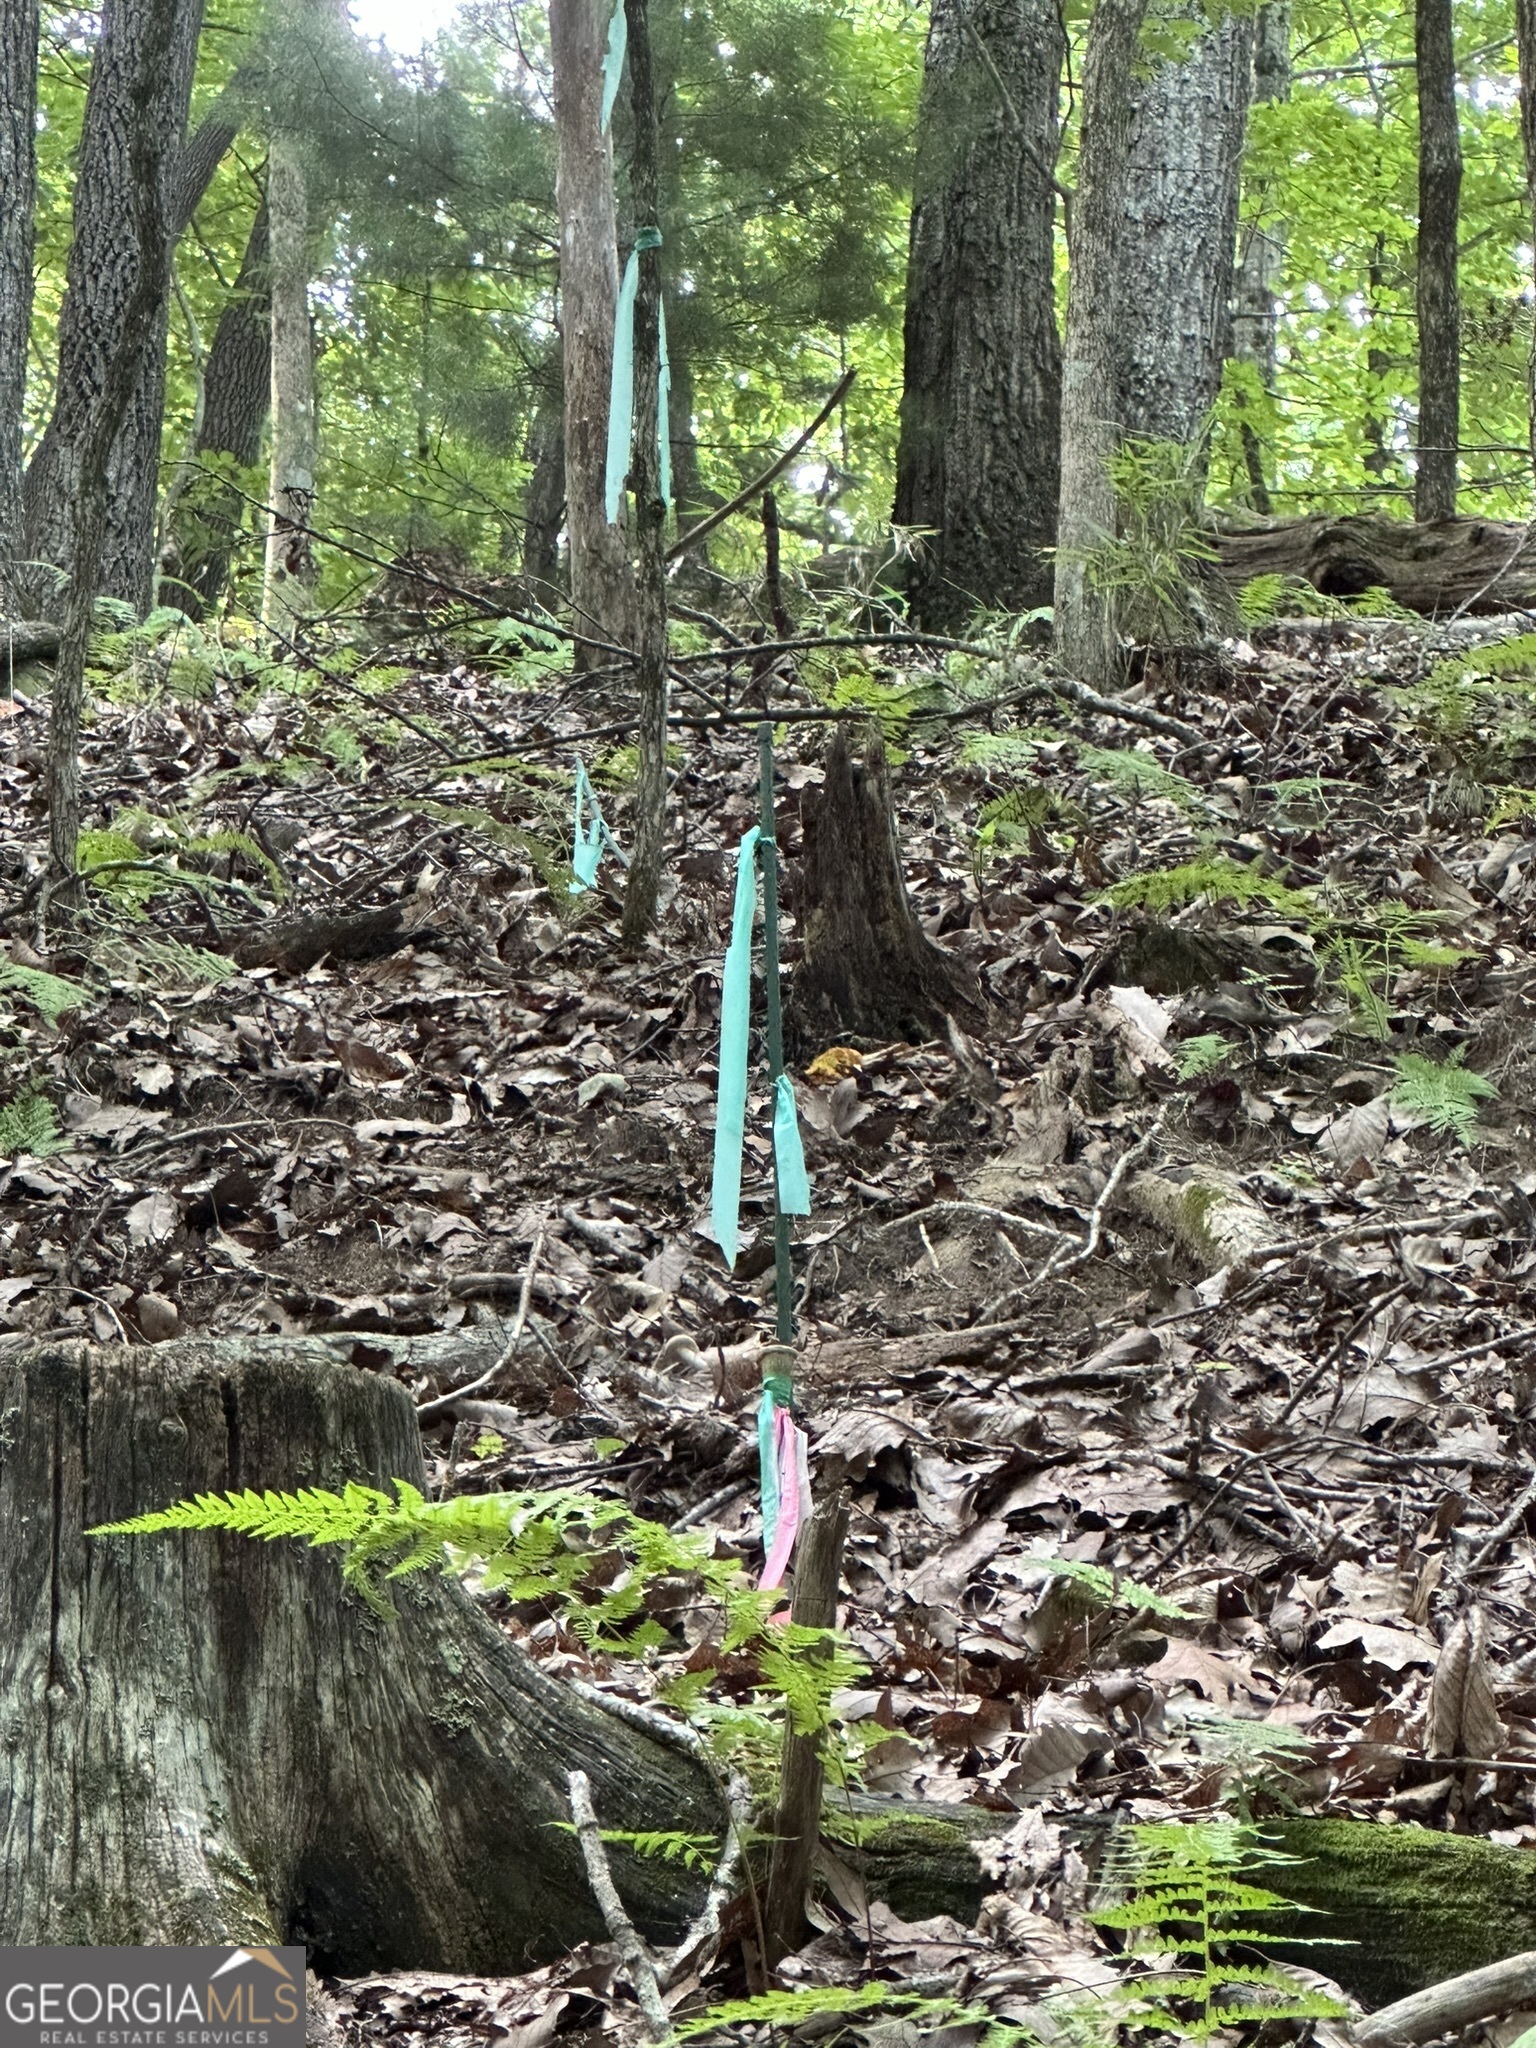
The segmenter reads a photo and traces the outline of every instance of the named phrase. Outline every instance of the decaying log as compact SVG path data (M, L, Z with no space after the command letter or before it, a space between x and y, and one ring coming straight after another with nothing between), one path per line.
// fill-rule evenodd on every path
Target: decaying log
M792 906L803 949L794 968L785 1013L786 1040L798 1054L810 1053L848 1037L885 1042L943 1035L947 1015L976 1021L983 1009L979 988L967 966L926 937L907 896L883 740L872 728L860 759L856 759L840 726L829 747L822 789L806 791L802 806L806 852L794 875Z
M18 666L32 660L53 660L58 654L62 629L48 621L0 619L0 676L8 675L13 663Z
M270 921L232 933L227 950L241 967L271 966L293 975L307 972L323 958L357 961L383 957L412 942L402 930L403 912L398 904L351 914Z
M1350 599L1378 586L1386 589L1396 605L1430 616L1445 616L1462 608L1478 613L1504 613L1536 605L1536 532L1526 524L1460 517L1421 525L1376 514L1266 522L1218 534L1220 575L1234 591L1257 576L1277 574L1303 579L1325 595Z

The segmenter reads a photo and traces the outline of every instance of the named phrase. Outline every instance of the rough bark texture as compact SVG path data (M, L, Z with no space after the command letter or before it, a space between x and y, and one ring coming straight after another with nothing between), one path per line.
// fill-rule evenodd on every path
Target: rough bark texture
M1525 525L1464 517L1423 525L1372 514L1273 522L1219 535L1221 575L1237 589L1255 576L1276 573L1302 578L1329 596L1352 597L1382 586L1400 606L1431 616L1443 616L1464 607L1471 613L1494 615L1536 605L1536 540Z
M557 127L561 318L565 390L566 498L572 604L576 629L625 647L632 644L634 590L622 528L607 525L604 492L613 331L618 283L611 137L600 131L601 62L611 10L604 0L551 0L550 23ZM595 651L582 658L585 666L600 666L608 657Z
M1058 88L1065 41L1055 0L934 0L926 48L910 235L904 340L904 376L894 515L900 526L932 529L908 573L907 596L913 616L932 629L962 625L978 605L1023 608L1046 599L1051 578L1042 550L1055 539L1060 457L1061 355L1054 308L1054 173L1058 144Z
M22 433L33 286L34 213L36 180L35 123L39 20L38 0L9 0L0 13L0 193L5 197L0 209L0 612L19 603L20 589L13 576L12 560L21 554Z
M23 495L26 554L34 561L65 571L76 557L76 507L83 442L105 385L139 273L139 243L134 208L123 205L123 194L134 191L133 130L136 124L152 133L157 167L156 212L168 225L154 314L137 348L132 381L109 459L110 494L96 588L146 611L151 601L165 377L166 309L179 169L204 0L178 0L170 49L137 108L132 100L153 9L130 0L106 0L88 89L77 169L65 298L59 320L58 369L53 415L27 470ZM55 609L59 580L54 572L28 568L26 586L42 613Z
M47 621L27 620L0 620L0 676L8 674L12 664L19 666L28 661L39 659L51 660L58 655L61 635L59 627Z
M1099 0L1090 22L1083 82L1083 110L1077 186L1069 234L1070 275L1062 402L1061 501L1054 583L1055 645L1063 666L1086 681L1104 688L1118 679L1119 660L1109 600L1088 578L1086 557L1114 528L1116 514L1109 466L1118 443L1115 358L1116 280L1125 211L1125 185L1130 142L1130 93L1146 0Z
M1515 23L1520 83L1520 117L1527 204L1527 216L1533 248L1536 248L1536 0L1515 0ZM1536 329L1534 327L1527 363L1528 428L1532 450L1533 469L1536 469Z
M1456 509L1459 426L1460 316L1457 245L1462 162L1456 89L1453 0L1415 0L1415 41L1419 112L1419 216L1417 290L1419 385L1416 516L1424 521L1453 517Z
M11 1535L0 1593L0 1705L10 1761L0 1785L0 1942L95 1944L305 1941L318 1967L353 1972L388 1966L514 1970L602 1931L573 1838L552 1824L567 1817L566 1771L587 1770L604 1826L716 1828L719 1800L690 1760L589 1706L540 1673L449 1580L426 1574L399 1585L396 1622L382 1622L343 1590L335 1555L221 1535L86 1540L82 1530L202 1491L424 1478L414 1411L399 1383L343 1363L350 1342L245 1340L100 1350L79 1344L6 1345L0 1352L0 1410L6 1418L0 1520ZM620 1881L639 1925L659 1938L676 1937L696 1886L662 1863L616 1857Z
M655 921L666 835L667 603L664 531L667 507L661 495L658 379L660 362L661 248L651 246L640 251L634 333L634 431L630 473L637 545L635 641L638 757L634 805L634 835L624 899L622 938L627 948L638 948ZM630 185L638 230L656 224L659 199L657 114L651 62L648 0L625 0L634 138Z
M208 473L231 464L248 470L258 462L270 403L271 349L270 239L265 197L257 208L235 284L217 322L204 373L203 413L193 457L202 463L179 502L176 517L177 562L161 594L196 617L216 604L227 581L232 553L244 527L245 502L223 475Z
M270 140L267 198L270 240L272 446L268 492L269 517L262 613L264 624L290 635L310 610L315 579L314 553L309 531L314 508L316 451L312 339L308 300L308 205L302 147L299 137L277 130Z
M1285 261L1286 229L1262 183L1245 182L1245 210L1250 216L1241 244L1235 285L1232 352L1235 358L1251 365L1263 390L1272 391L1276 374L1278 298ZM1257 11L1254 37L1253 100L1256 107L1289 99L1291 83L1290 40L1290 0L1268 0ZM1268 516L1272 508L1262 436L1251 420L1245 419L1240 427L1253 509Z
M525 493L521 576L530 599L550 608L558 600L559 536L564 517L566 489L561 368L557 352L547 380L540 382L535 410L529 427L527 453L532 468Z
M1114 339L1118 423L1130 434L1184 443L1196 440L1219 390L1223 362L1231 347L1231 310L1239 179L1252 81L1253 19L1236 11L1223 14L1212 29L1200 35L1184 62L1164 64L1135 95L1117 282L1119 312Z
M815 1050L848 1035L877 1040L921 1039L944 1031L947 1014L977 1015L981 996L967 968L926 936L913 913L903 875L884 746L877 732L870 735L862 759L855 759L840 726L829 748L822 790L803 799L805 853L794 879L793 908L803 947L793 972L785 1018L786 1043Z

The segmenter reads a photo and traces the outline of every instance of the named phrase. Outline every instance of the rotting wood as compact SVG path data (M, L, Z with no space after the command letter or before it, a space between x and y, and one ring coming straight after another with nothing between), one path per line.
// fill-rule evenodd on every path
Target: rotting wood
M1221 578L1235 591L1256 577L1276 574L1301 579L1325 595L1348 600L1380 587L1402 608L1434 617L1460 612L1499 614L1536 604L1536 530L1527 524L1464 517L1417 524L1374 513L1266 522L1217 534Z

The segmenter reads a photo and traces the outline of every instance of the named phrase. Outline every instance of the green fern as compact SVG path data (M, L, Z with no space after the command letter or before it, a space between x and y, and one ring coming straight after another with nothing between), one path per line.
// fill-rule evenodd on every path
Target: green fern
M11 1158L21 1154L43 1158L67 1149L69 1142L60 1132L54 1107L46 1098L32 1090L25 1090L0 1107L0 1156Z
M1167 769L1150 756L1133 749L1109 749L1077 743L1077 758L1079 769L1095 781L1136 799L1161 798L1188 814L1206 811L1206 800L1196 786L1186 778Z
M0 992L9 992L20 996L38 1010L47 1024L55 1025L61 1016L82 1006L88 993L80 983L40 970L6 962L0 965Z
M1168 1619L1189 1620L1189 1611L1143 1584L1103 1566L1087 1561L1032 1554L1028 1554L1023 1562L1052 1575L1067 1579L1085 1590L1091 1597L1094 1604L1106 1608L1116 1606L1149 1613Z
M1231 1961L1232 1950L1265 1950L1280 1938L1262 1923L1266 1916L1306 1911L1251 1880L1249 1873L1294 1861L1264 1845L1252 1827L1237 1823L1156 1823L1133 1826L1115 1837L1102 1874L1107 1887L1127 1892L1125 1903L1100 1907L1089 1916L1098 1924L1127 1934L1126 1954L1151 1968L1124 1983L1116 2000L1130 2029L1205 2041L1220 2029L1245 2022L1347 2017L1347 2007L1303 1986L1276 1963ZM1161 1966L1172 1956L1173 1972Z
M1186 1081L1200 1078L1226 1063L1236 1050L1232 1044L1217 1033L1194 1035L1172 1046L1169 1050L1179 1077Z
M1275 623L1286 617L1346 617L1350 610L1344 601L1321 592L1305 578L1285 573L1268 573L1251 579L1238 590L1235 602L1240 623L1250 627Z
M1438 1062L1418 1053L1401 1053L1394 1058L1397 1079L1390 1096L1393 1106L1419 1114L1434 1133L1454 1135L1465 1147L1470 1145L1474 1133L1479 1103L1497 1098L1497 1089L1486 1077L1463 1066L1463 1051L1459 1047L1446 1062Z
M712 1871L720 1852L718 1837L673 1831L633 1831L602 1829L601 1840L606 1844L625 1847L642 1858L682 1864L690 1870ZM560 1821L549 1824L560 1830L574 1834L579 1831L573 1822Z
M111 977L158 990L168 991L220 984L240 972L234 962L227 957L165 936L146 932L137 934L132 941L110 931L94 942L91 955L97 967Z
M920 1992L902 1991L892 1983L877 1981L855 1986L821 1985L793 1991L774 1991L744 1999L724 2001L703 2014L679 2023L675 2036L682 2041L696 2040L714 2033L746 2026L793 2029L824 2016L854 2015L889 2009L911 2019L924 2018L952 2021L958 2009L956 2000Z
M1126 878L1103 893L1102 899L1118 909L1139 908L1161 914L1185 907L1203 897L1247 908L1257 904L1293 915L1311 916L1317 910L1316 897L1309 891L1290 888L1264 873L1259 859L1244 865L1223 856L1209 855L1193 861Z

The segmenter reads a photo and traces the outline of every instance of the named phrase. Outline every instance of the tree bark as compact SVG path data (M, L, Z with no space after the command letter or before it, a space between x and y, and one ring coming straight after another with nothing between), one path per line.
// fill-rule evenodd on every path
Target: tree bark
M1523 151L1528 223L1533 248L1536 248L1536 0L1515 0L1515 23L1520 84L1520 121ZM1527 415L1533 467L1536 473L1536 323L1534 323L1527 355Z
M1376 514L1269 522L1214 535L1220 550L1220 574L1235 589L1259 575L1278 574L1298 578L1330 597L1356 597L1373 588L1385 588L1396 604L1432 617L1463 610L1470 614L1495 615L1536 606L1536 542L1525 524L1465 518L1420 525Z
M10 1735L8 1770L0 1781L0 1939L10 1944L309 1943L316 1967L351 1974L382 1967L516 1970L602 1932L574 1839L555 1824L568 1817L566 1771L588 1771L605 1827L719 1830L719 1797L690 1759L586 1704L537 1670L451 1580L423 1574L392 1589L399 1619L383 1623L343 1590L335 1556L221 1535L86 1540L82 1530L204 1491L424 1479L414 1409L398 1382L330 1360L350 1344L185 1341L139 1350L50 1343L0 1349L8 1453L0 1469L0 1522L12 1534L0 1600L0 1711ZM615 1853L616 1873L642 1932L675 1940L696 1900L669 1865Z
M666 505L660 493L658 380L660 364L661 248L653 246L640 249L634 335L634 433L630 479L634 500L637 549L636 588L636 679L638 762L635 789L633 843L625 890L621 937L627 948L638 948L655 921L666 835L667 610L665 540ZM638 234L648 225L654 227L659 202L657 113L651 65L648 0L625 0L634 138L630 183Z
M1270 195L1260 186L1248 195L1252 213L1234 284L1233 357L1252 366L1262 390L1272 394L1276 376L1278 299L1286 251L1286 225L1275 213ZM1289 99L1291 86L1290 35L1290 0L1266 0L1256 15L1254 38L1253 99L1255 106L1274 104ZM1252 421L1244 419L1240 426L1251 504L1260 514L1269 515L1273 507L1262 438Z
M0 611L14 613L20 606L22 590L13 565L22 552L22 439L32 301L36 164L35 145L39 23L39 0L10 0L0 14L0 192L5 198L0 210Z
M185 0L145 0L135 25L131 70L110 72L102 91L115 97L110 116L127 175L134 262L119 277L118 326L99 354L100 383L90 392L75 450L70 517L69 593L51 697L45 776L49 829L48 888L56 891L75 882L80 815L79 743L86 655L107 534L112 455L157 329L162 333L172 248L169 213L171 161L165 125L165 79L174 69L183 40L196 41L196 21L189 26ZM85 115L88 133L98 80L94 69ZM71 286L77 284L76 249L71 248Z
M204 463L180 499L175 521L177 561L164 595L197 618L217 605L228 577L231 558L245 523L245 500L222 471L231 465L248 471L257 464L270 406L271 352L271 292L269 219L265 195L259 201L237 277L216 326L205 369L203 415L193 454Z
M557 349L547 379L541 380L528 436L528 453L531 469L524 500L524 527L520 574L530 599L550 609L558 600L559 536L564 517L566 495L561 363Z
M1455 516L1459 435L1460 312L1457 245L1462 162L1456 89L1453 0L1415 0L1415 41L1419 112L1419 218L1417 284L1419 351L1419 404L1415 514L1422 522Z
M1131 137L1131 95L1139 36L1148 0L1098 0L1088 31L1078 178L1069 233L1070 272L1061 423L1061 502L1054 581L1054 640L1059 659L1070 672L1100 689L1118 681L1120 664L1109 595L1090 580L1087 557L1115 530L1116 510L1110 466L1119 442L1115 341L1117 271L1125 222L1126 181Z
M978 606L1022 608L1045 600L1051 583L1043 551L1055 538L1060 462L1061 354L1054 309L1054 235L1059 79L1065 44L1055 0L933 0L919 112L904 332L904 378L893 519L898 526L929 530L907 574L908 603L914 617L932 630L961 627Z
M969 969L924 934L909 901L902 869L884 745L877 731L870 732L861 761L854 758L841 725L829 747L822 789L801 799L806 851L794 877L792 906L803 949L794 967L785 1015L786 1044L810 1052L849 1035L885 1042L942 1035L949 1014L973 1019L981 1015L981 996Z
M549 0L557 132L557 197L560 225L560 320L564 363L566 496L571 592L575 629L621 647L633 645L635 590L623 531L606 522L605 481L614 320L618 289L617 244L611 139L600 129L601 65L610 10L603 0ZM578 662L585 667L602 666L609 656L577 645Z
M1117 276L1118 315L1114 339L1118 421L1127 434L1188 444L1200 437L1220 387L1223 361L1231 349L1231 312L1239 179L1252 81L1253 20L1246 12L1232 11L1198 37L1185 61L1165 64L1134 94L1124 223Z
M268 501L269 506L262 613L264 625L291 638L311 608L316 571L309 530L314 509L316 453L312 339L309 310L308 207L302 144L296 135L275 129L269 147L267 201L269 221L271 298L270 403L272 427Z
M72 569L80 558L75 529L83 449L133 295L140 261L135 209L123 206L124 193L133 192L133 137L140 127L153 132L158 184L153 198L157 216L167 230L159 294L134 360L132 379L109 453L110 490L96 575L96 590L147 611L153 594L155 520L163 410L169 265L176 232L175 197L204 0L179 0L165 62L140 105L134 104L139 63L153 9L142 0L106 0L88 89L75 186L73 224L64 303L60 314L56 396L50 422L28 468L23 489L25 548L32 562L49 566L25 571L26 590L43 614L56 610L58 569Z

